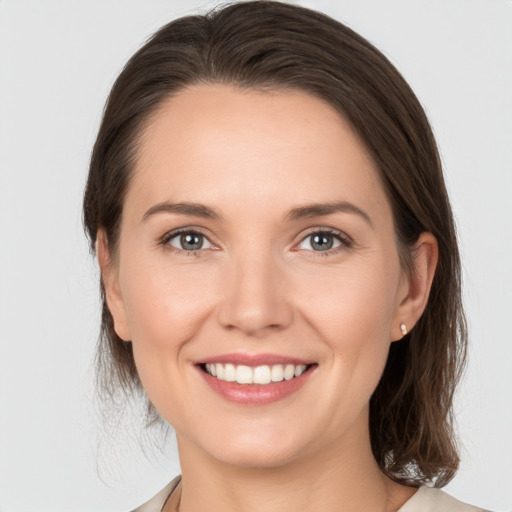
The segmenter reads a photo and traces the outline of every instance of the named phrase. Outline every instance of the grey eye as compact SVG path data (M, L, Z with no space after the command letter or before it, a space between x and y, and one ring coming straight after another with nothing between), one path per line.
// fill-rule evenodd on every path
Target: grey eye
M329 233L313 233L304 238L301 242L299 248L318 252L325 251L341 246L342 242L336 236Z
M205 236L199 233L193 232L184 232L174 236L170 238L168 243L172 246L178 249L186 251L195 251L211 247L211 244Z

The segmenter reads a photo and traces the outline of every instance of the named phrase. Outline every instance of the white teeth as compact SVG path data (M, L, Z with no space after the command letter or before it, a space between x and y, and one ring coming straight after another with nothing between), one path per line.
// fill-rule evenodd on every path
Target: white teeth
M305 370L306 369L306 365L298 365L295 369L295 370L294 374L296 378L297 377L301 375Z
M303 374L307 367L306 365L295 365L291 364L283 365L262 365L253 368L249 366L217 363L207 363L205 366L206 372L220 380L242 384L255 384L264 385L285 380L290 380Z
M270 367L265 365L266 366L259 366L254 369L254 383L257 384L268 384L272 381L271 378L271 371Z
M283 366L281 365L274 365L273 367L272 365L271 378L272 382L279 382L283 380L284 378L284 373Z
M232 364L226 364L224 370L224 380L229 381L227 382L232 382L236 380L236 367Z
M240 384L252 384L253 382L253 372L251 367L241 365L236 367L236 382Z
M290 380L294 377L295 371L295 366L290 364L287 364L284 370L284 379L286 380Z

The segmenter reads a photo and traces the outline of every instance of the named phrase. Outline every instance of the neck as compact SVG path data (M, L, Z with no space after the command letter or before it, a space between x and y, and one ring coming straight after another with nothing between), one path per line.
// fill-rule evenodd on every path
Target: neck
M365 436L367 442L341 442L334 446L328 446L322 451L286 463L277 467L253 468L234 466L210 457L194 444L178 436L178 442L182 472L182 491L179 512L195 512L205 510L213 512L261 512L286 512L299 510L303 512L338 512L342 511L359 512L385 512L398 510L414 493L415 489L397 484L385 476L380 470L371 452L369 436Z

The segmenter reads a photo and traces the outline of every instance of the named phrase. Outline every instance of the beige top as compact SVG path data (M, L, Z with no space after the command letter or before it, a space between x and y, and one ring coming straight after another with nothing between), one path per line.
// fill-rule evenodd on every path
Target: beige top
M459 501L443 491L439 489L423 486L396 512L488 512L483 509L469 505ZM133 512L161 512L166 502L170 499L176 501L173 511L177 510L179 498L179 485L181 481L181 475L173 480L155 496L147 502L134 510ZM177 488L177 492L172 492Z

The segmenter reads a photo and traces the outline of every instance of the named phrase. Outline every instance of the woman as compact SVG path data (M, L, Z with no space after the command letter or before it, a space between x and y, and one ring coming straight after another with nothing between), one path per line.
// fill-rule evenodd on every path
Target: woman
M423 110L407 84L382 54L350 29L317 12L277 2L248 2L232 5L203 16L182 18L160 29L128 63L112 89L92 157L84 204L85 224L102 271L103 312L101 365L112 385L145 390L151 412L167 421L176 430L182 474L139 511L260 510L373 510L377 511L476 510L425 484L446 485L459 466L451 419L452 396L465 356L466 333L460 295L460 264L452 217L435 142Z

